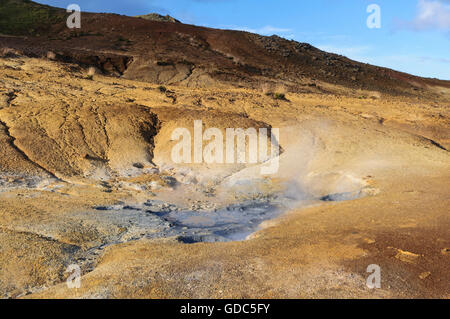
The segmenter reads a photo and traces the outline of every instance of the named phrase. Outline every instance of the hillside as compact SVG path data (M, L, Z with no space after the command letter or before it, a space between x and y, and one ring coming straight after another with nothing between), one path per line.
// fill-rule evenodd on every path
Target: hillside
M288 40L275 36L267 37L245 32L213 29L177 23L156 21L113 14L82 13L81 29L71 30L65 26L65 11L27 1L13 0L2 0L0 7L1 24L0 33L17 37L0 37L0 47L16 49L29 56L47 56L47 51L53 51L59 61L80 63L84 66L95 66L105 73L130 79L162 84L179 84L195 87L210 87L222 83L258 89L282 84L290 92L339 93L339 87L393 94L427 96L435 98L448 97L450 82L422 78L383 68L357 62L342 56L325 52L306 44Z

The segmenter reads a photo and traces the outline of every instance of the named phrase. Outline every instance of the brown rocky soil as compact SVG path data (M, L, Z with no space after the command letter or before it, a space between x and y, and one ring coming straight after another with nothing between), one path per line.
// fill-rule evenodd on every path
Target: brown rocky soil
M309 44L286 40L276 36L267 37L240 31L220 30L177 23L158 21L113 14L102 14L82 13L82 25L80 29L71 30L66 27L66 18L69 14L60 8L60 11L48 13L56 19L51 23L37 23L31 31L22 31L0 38L0 48L12 48L32 57L46 57L49 50L57 60L95 66L105 74L121 75L125 78L163 84L181 84L193 87L216 87L221 83L229 83L248 88L275 87L281 84L291 91L297 92L336 93L340 86L392 94L399 95L425 96L434 99L447 95L450 87L450 82L433 79L426 79L388 69L357 62L342 56L325 52L313 47ZM0 34L12 32L5 26L0 25ZM4 5L6 9L12 2L21 2L21 0L7 0ZM331 83L335 86L323 86L321 82ZM43 5L33 4L41 9ZM11 24L18 22L12 19Z

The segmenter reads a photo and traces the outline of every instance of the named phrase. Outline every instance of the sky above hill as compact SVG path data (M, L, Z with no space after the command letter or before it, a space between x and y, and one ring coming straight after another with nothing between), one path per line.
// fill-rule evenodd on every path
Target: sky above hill
M36 2L64 8L73 3L79 4L81 11L117 13L127 15L138 15L153 12L170 15L185 23L216 28L242 30L267 35L276 34L285 38L308 43L326 51L341 54L358 61L391 68L417 75L450 80L450 0L287 0L111 0L40 0ZM377 4L380 10L379 21L376 15L377 11L366 11L371 4ZM380 28L369 28L367 23L368 17L372 23L380 22Z

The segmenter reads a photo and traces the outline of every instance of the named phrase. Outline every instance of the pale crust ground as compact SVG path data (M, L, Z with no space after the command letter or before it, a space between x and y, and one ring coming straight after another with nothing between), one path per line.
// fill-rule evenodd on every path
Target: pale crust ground
M85 70L70 71L68 66L45 60L21 58L0 60L1 77L0 121L6 125L10 136L1 130L2 143L0 164L9 170L43 176L55 175L62 186L54 192L24 188L1 193L0 206L0 289L10 297L55 298L77 297L90 298L227 298L231 297L268 298L429 297L450 298L450 215L450 164L448 152L450 137L449 102L415 100L407 98L381 96L361 91L362 98L311 94L298 95L287 93L288 101L276 101L262 92L239 89L191 89L180 87L168 87L173 94L161 93L156 85L95 75L93 80L86 79ZM95 244L103 230L89 225L63 224L72 213L98 205L146 197L138 191L124 190L102 191L95 179L105 171L101 163L98 171L84 161L83 155L89 151L108 158L111 171L120 172L131 157L160 165L166 161L171 128L181 126L192 127L192 121L199 118L212 127L216 122L219 127L251 126L260 121L281 129L280 143L285 150L280 166L280 179L293 178L302 183L317 197L333 192L334 180L342 178L356 179L371 190L370 196L346 202L328 203L292 211L273 221L245 242L182 244L172 240L140 240L107 247L92 270L83 275L81 289L67 289L64 271L75 250ZM161 121L160 133L153 138L154 146L136 133L135 119L145 117L145 125L152 123L152 113ZM380 265L382 273L382 289L369 290L366 286L366 267L371 264ZM64 163L35 140L46 143L52 138L58 146L58 153L72 158ZM191 166L192 171L211 177L235 172L210 169L206 174L201 167ZM119 132L124 126L131 132L129 141L121 141ZM105 110L102 117L90 120L92 109ZM108 106L117 107L121 111L108 113ZM105 119L110 126L91 124ZM96 132L97 127L107 127L107 132ZM127 149L127 157L120 156L123 149ZM143 149L154 154L151 159ZM117 119L116 113L127 115Z

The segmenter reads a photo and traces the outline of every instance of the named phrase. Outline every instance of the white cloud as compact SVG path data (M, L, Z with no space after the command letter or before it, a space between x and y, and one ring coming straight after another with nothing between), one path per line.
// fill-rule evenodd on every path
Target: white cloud
M417 15L412 21L404 22L400 23L400 26L405 28L412 29L417 31L434 29L446 31L450 31L450 1L436 0L419 0L417 5L418 9Z

